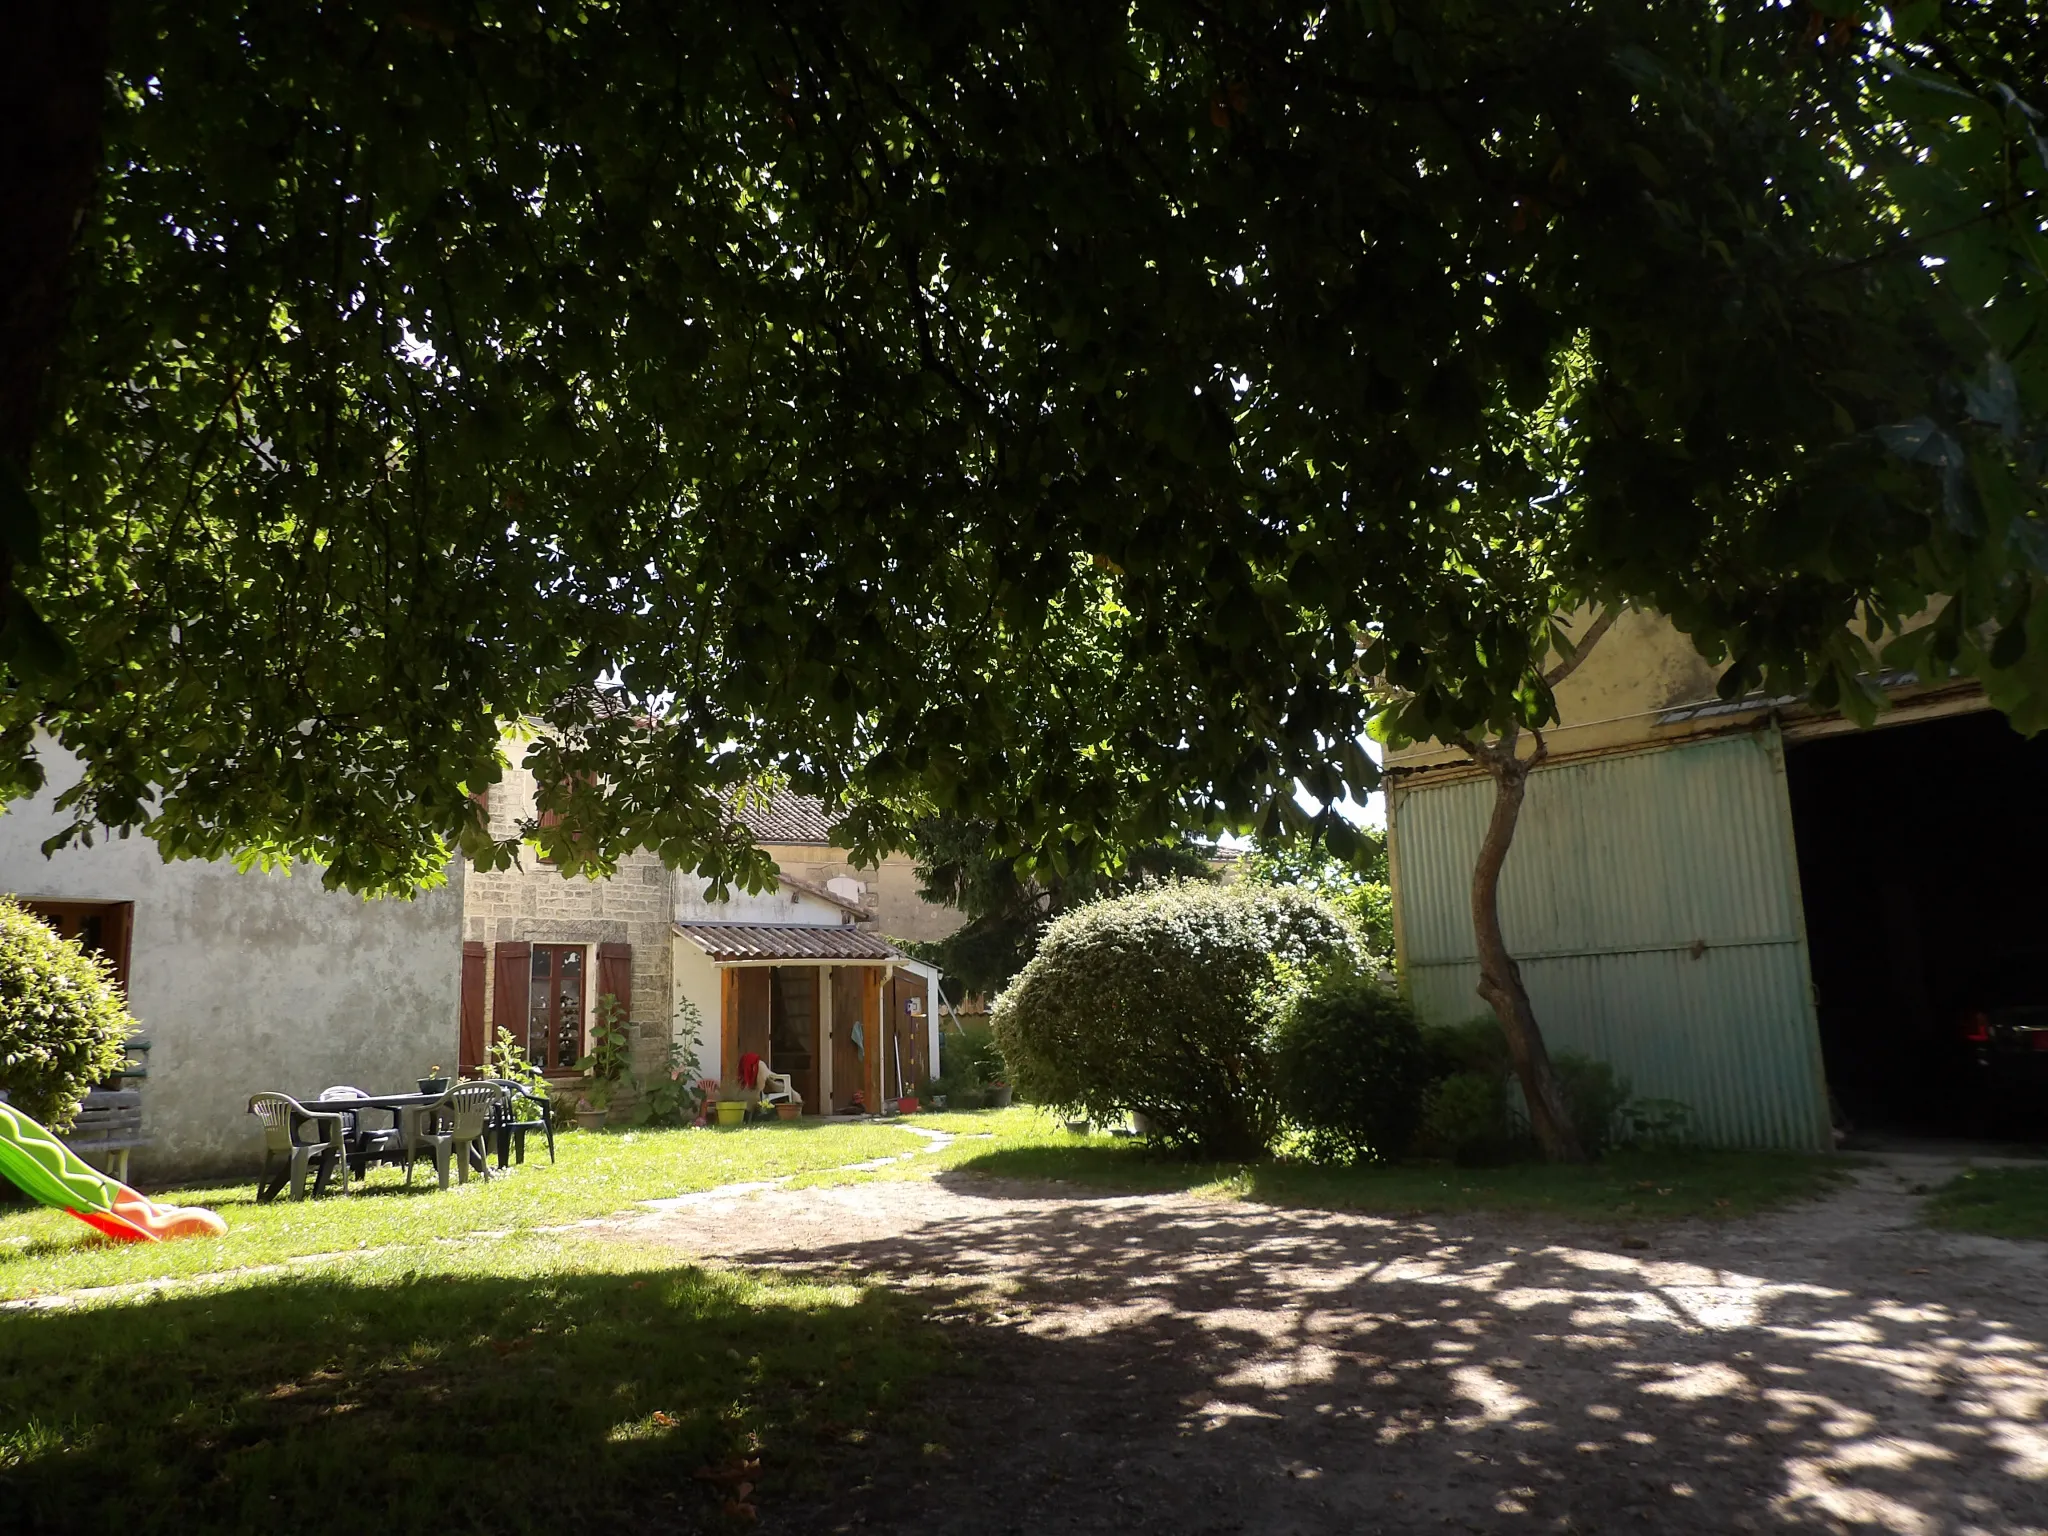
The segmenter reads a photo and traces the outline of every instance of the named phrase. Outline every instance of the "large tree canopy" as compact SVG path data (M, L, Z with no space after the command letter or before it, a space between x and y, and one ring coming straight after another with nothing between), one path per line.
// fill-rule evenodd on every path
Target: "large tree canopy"
M1872 659L1844 629L1955 599L1906 660L1977 669L2030 724L2048 632L2031 605L2042 584L2039 144L2015 83L2040 78L2040 32L2013 6L1568 3L919 3L255 4L116 4L101 168L75 253L76 297L29 473L48 531L23 586L70 656L7 631L15 685L0 703L15 791L34 782L33 730L48 727L89 765L72 804L82 824L145 825L169 852L313 854L353 888L402 888L436 873L449 845L501 862L471 796L495 777L503 720L549 720L536 760L565 819L545 835L566 869L647 845L722 880L763 872L724 810L734 788L773 773L819 791L989 818L1023 856L1087 861L1187 826L1288 821L1297 779L1327 802L1372 786L1359 732L1396 696L1395 734L1472 733L1547 714L1540 664L1559 605L1591 597L1661 607L1746 687L1771 672L1852 700Z

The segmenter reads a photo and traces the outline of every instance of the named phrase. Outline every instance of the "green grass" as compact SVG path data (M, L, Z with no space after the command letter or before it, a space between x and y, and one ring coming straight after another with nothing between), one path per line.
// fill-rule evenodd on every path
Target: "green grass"
M1281 1206L1383 1213L1515 1212L1583 1220L1648 1220L1742 1217L1825 1193L1844 1172L1843 1159L1790 1153L1689 1151L1616 1153L1592 1165L1569 1167L1523 1164L1481 1169L1411 1164L1354 1169L1332 1168L1277 1158L1252 1163L1193 1161L1166 1156L1132 1140L1099 1135L1074 1136L1048 1115L1025 1107L1004 1111L918 1116L911 1123L954 1132L962 1137L935 1160L906 1165L900 1176L924 1176L936 1165L1000 1177L1069 1183L1112 1192L1190 1192ZM845 1176L821 1172L798 1182L833 1182Z
M0 1207L0 1300L218 1272L352 1250L403 1251L435 1246L482 1232L513 1233L605 1217L641 1201L915 1151L923 1141L898 1128L873 1123L768 1123L731 1131L675 1130L606 1134L570 1132L558 1137L559 1162L549 1166L544 1148L529 1140L529 1162L505 1178L439 1191L429 1164L416 1171L413 1189L404 1189L400 1170L381 1168L347 1197L256 1205L252 1183L166 1192L160 1199L214 1208L228 1220L225 1238L183 1240L157 1245L111 1246L64 1213L29 1207Z
M1952 1230L2000 1237L2048 1239L2048 1167L1970 1168L1934 1192L1924 1209L1925 1218L1933 1225Z
M44 1299L0 1311L0 1502L10 1530L372 1529L557 1530L596 1520L623 1531L713 1524L741 1476L764 1511L813 1482L821 1452L864 1437L946 1353L910 1305L877 1288L833 1286L675 1264L671 1256L577 1226L650 1199L891 1156L926 1144L898 1127L798 1122L735 1131L564 1135L557 1165L531 1162L508 1178L440 1192L429 1174L409 1192L385 1169L350 1197L255 1206L250 1185L171 1192L166 1198L209 1205L229 1219L227 1237L117 1247L59 1212L0 1209L0 1297ZM704 1468L733 1474L726 1482L694 1478Z
M746 1478L763 1513L817 1485L822 1454L868 1437L948 1355L935 1330L885 1291L683 1267L652 1251L584 1236L528 1236L367 1256L340 1270L246 1276L236 1282L89 1305L0 1313L0 1501L10 1530L151 1531L324 1529L489 1531L700 1528Z

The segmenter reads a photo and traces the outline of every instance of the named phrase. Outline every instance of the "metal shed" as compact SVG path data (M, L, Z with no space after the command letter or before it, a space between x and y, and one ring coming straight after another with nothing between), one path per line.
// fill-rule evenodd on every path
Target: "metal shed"
M1559 762L1532 773L1520 826L1501 881L1503 925L1551 1048L1581 1051L1613 1063L1641 1095L1684 1100L1707 1141L1726 1146L1826 1149L1831 1142L1826 1082L1816 1021L1782 740L1775 725L1765 723L1740 734ZM1448 1024L1481 1013L1470 901L1471 872L1494 792L1489 779L1441 768L1395 775L1389 788L1388 821L1398 941L1406 984L1424 1020Z

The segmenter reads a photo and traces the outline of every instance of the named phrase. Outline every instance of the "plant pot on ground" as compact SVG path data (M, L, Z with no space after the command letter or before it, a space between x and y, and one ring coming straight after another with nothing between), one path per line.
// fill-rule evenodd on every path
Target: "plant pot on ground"
M802 1112L802 1105L795 1103L783 1102L775 1106L778 1118L787 1121L798 1119Z
M1009 1108L1012 1101L1012 1086L1006 1083L993 1083L987 1086L986 1099L989 1108Z
M608 1114L608 1108L587 1096L578 1100L573 1113L578 1130L593 1131L604 1129Z

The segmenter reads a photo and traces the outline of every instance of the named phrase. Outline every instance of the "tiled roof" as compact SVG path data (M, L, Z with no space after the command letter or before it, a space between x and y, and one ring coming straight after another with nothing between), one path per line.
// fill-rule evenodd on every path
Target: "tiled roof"
M776 794L766 807L746 808L739 811L739 819L749 830L758 844L788 844L831 845L833 825L837 818L820 798L783 791Z
M902 953L870 932L851 926L828 926L676 923L676 931L700 947L715 961L884 961L904 959Z

